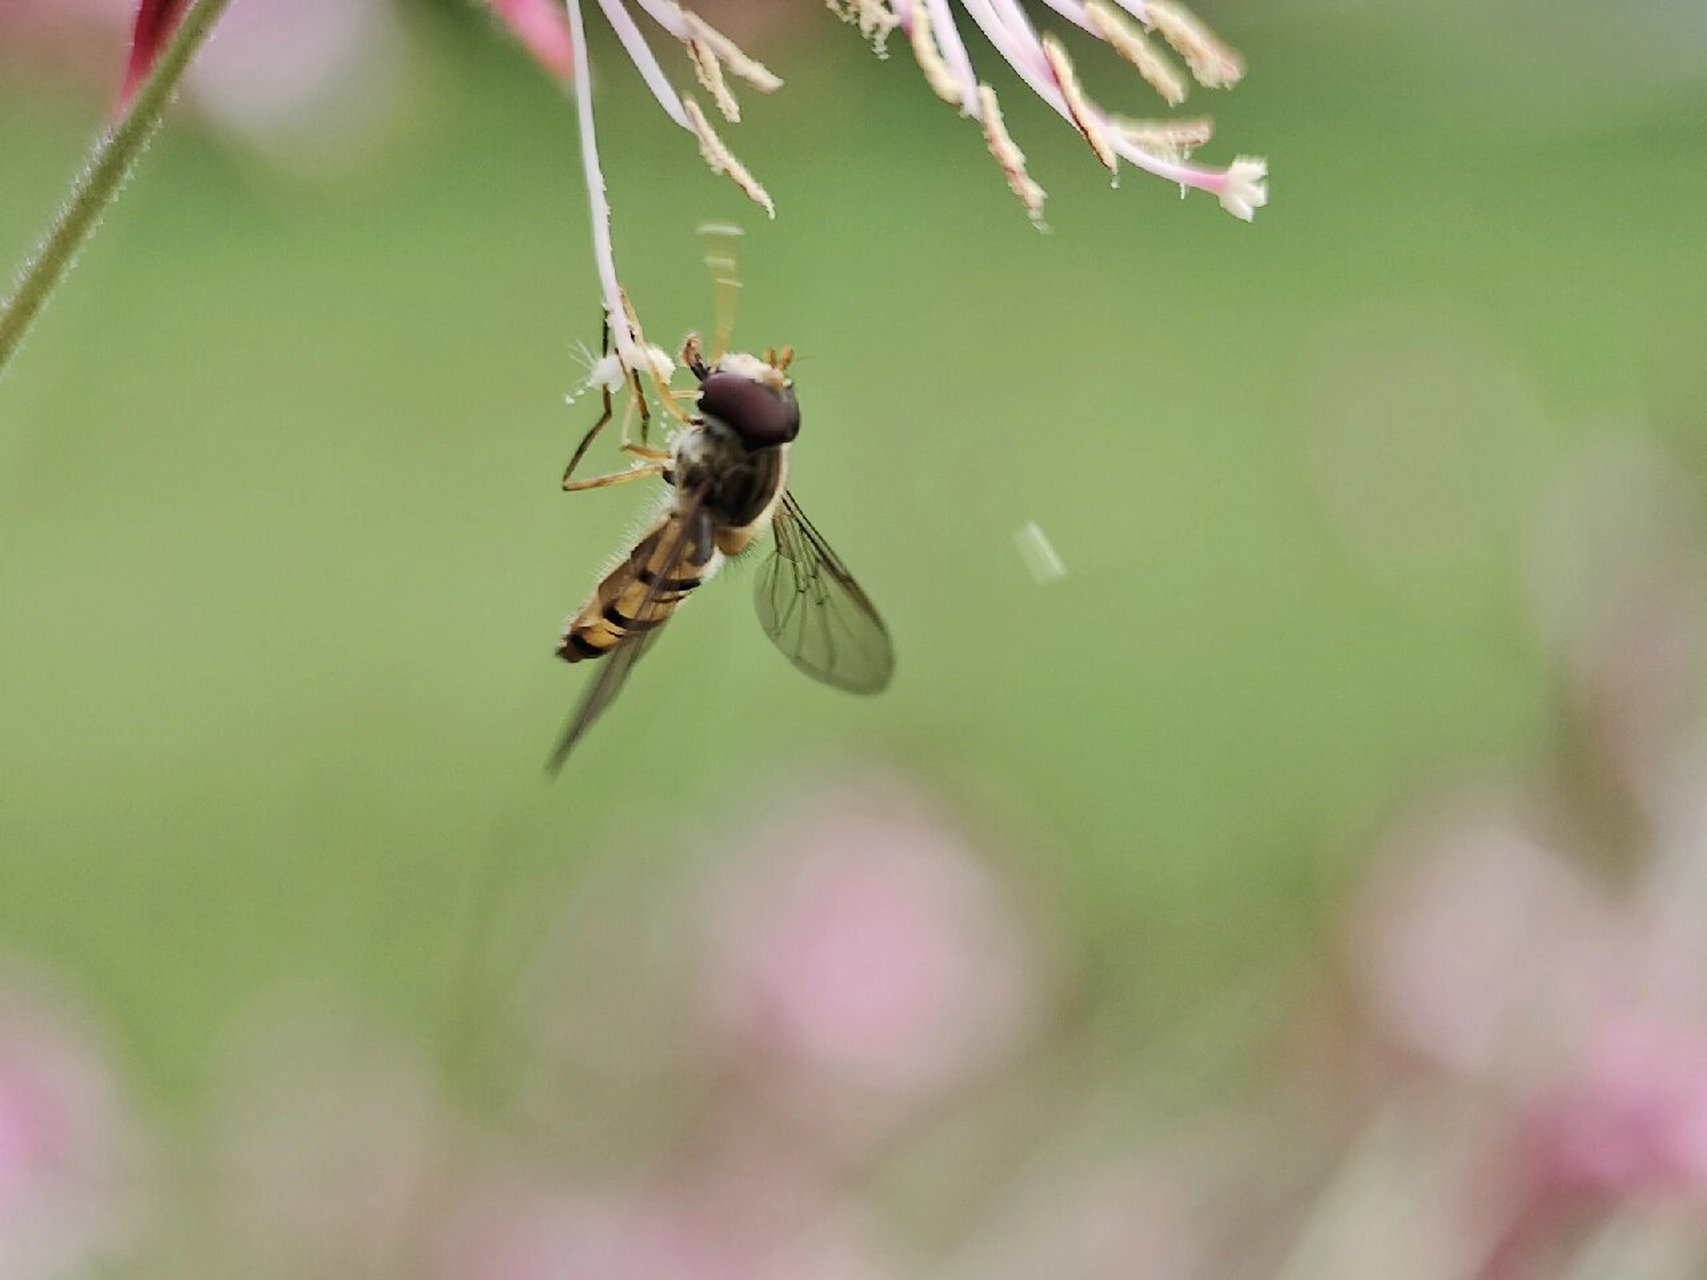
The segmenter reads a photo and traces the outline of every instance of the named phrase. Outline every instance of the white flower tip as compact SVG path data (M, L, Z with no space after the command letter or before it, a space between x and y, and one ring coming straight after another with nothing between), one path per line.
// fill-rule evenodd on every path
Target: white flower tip
M1228 169L1219 196L1222 207L1240 219L1250 222L1256 209L1264 207L1268 201L1266 160L1258 157L1237 157Z

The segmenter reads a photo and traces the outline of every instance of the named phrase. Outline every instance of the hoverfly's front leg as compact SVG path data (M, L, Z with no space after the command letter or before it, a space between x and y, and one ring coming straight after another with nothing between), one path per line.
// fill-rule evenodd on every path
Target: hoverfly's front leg
M574 471L601 430L606 426L613 416L613 396L610 387L601 387L602 412L574 451L562 477L562 487L566 491L578 486L572 485L571 480ZM611 334L608 314L602 312L601 360L610 356ZM624 436L626 441L627 427L625 419Z
M638 462L627 470L580 480L565 479L563 487L567 491L579 491L622 484L645 478L664 475L667 470L667 462L660 460L656 461Z
M601 415L585 435L575 450L562 475L562 486L565 491L579 486L570 480L573 473L596 437L613 416L613 403L611 391L607 388L602 391L602 410Z

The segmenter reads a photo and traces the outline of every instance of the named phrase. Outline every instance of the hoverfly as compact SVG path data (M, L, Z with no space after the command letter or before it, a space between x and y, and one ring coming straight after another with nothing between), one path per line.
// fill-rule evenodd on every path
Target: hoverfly
M563 478L564 490L592 489L657 475L670 489L664 509L626 557L599 582L586 603L569 618L555 652L566 662L603 660L550 757L554 773L621 690L636 664L680 605L729 558L744 553L769 528L774 545L756 575L754 599L759 621L768 636L797 668L818 681L859 694L877 694L889 684L895 663L891 641L878 611L787 489L789 449L800 427L800 409L788 372L794 351L727 352L735 280L723 275L718 278L720 316L713 355L706 361L697 333L686 336L681 359L699 383L668 450L629 443L625 422L623 449L638 459L628 470L581 480L571 479L575 465L612 414L611 392L604 391L604 412L577 449ZM630 390L645 415L638 374L630 373ZM658 390L670 409L673 394L660 382ZM730 258L707 258L714 265L733 266Z

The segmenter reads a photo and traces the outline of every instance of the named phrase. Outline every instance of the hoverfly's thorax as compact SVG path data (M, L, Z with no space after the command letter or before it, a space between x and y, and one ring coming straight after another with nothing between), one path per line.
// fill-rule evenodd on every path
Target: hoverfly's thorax
M785 483L787 446L749 448L723 422L708 418L679 437L675 446L674 483L682 491L704 493L706 506L721 526L740 528L753 524L771 507Z

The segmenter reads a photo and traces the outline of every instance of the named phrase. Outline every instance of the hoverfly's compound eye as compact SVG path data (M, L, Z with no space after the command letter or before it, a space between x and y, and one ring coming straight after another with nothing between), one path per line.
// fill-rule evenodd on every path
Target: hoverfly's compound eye
M797 436L800 423L798 403L791 388L775 389L738 372L712 372L701 382L698 407L701 414L725 423L750 450L788 444Z

